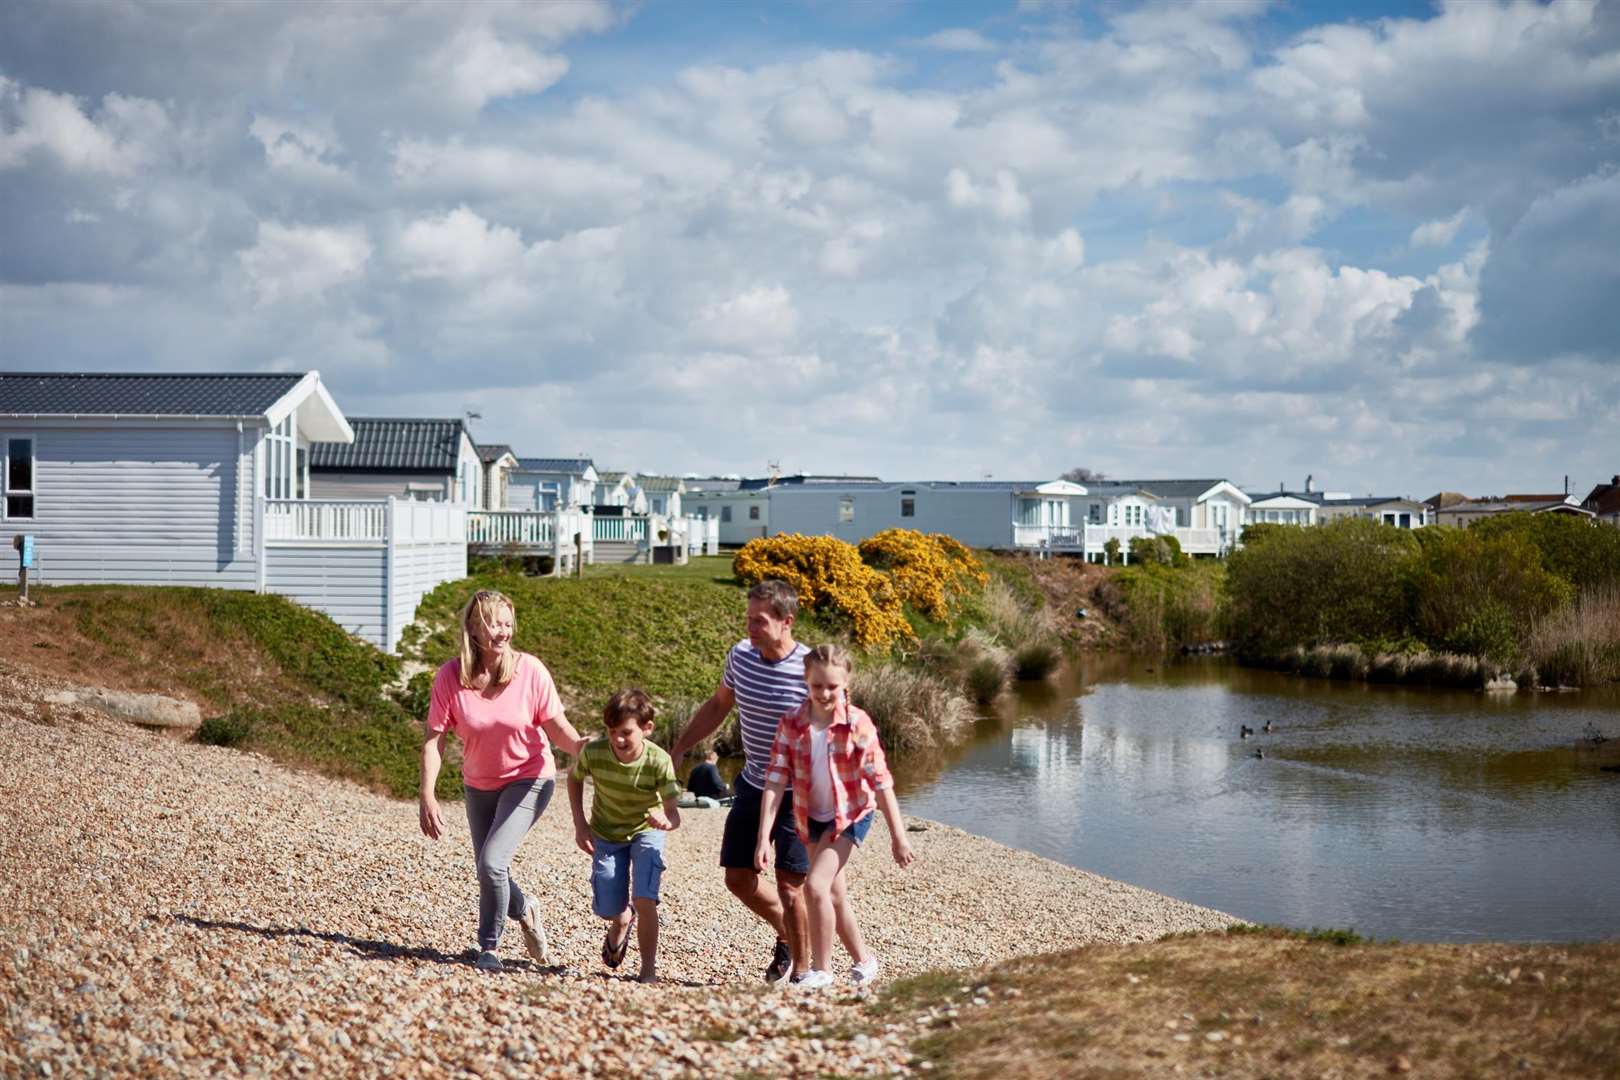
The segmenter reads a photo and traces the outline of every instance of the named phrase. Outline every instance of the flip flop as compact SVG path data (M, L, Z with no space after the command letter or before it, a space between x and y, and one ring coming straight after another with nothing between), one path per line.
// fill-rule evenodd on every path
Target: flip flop
M617 947L613 946L611 926L605 935L602 950L602 959L605 965L611 968L616 968L621 965L626 956L634 928L636 916L632 912L632 917L627 925L624 936Z

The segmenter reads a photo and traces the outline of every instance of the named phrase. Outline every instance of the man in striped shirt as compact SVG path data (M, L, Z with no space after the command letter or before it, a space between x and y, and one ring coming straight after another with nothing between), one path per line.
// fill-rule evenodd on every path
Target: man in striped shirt
M808 970L808 925L802 887L809 869L808 852L795 829L791 795L785 797L772 828L776 890L766 890L753 863L759 828L760 803L773 743L781 717L796 710L805 699L804 658L809 650L792 637L799 602L794 588L779 580L765 580L748 591L747 638L728 651L722 683L699 709L672 748L677 767L683 755L717 729L734 706L737 710L746 764L735 785L736 798L725 824L720 860L728 889L777 932L777 942L764 978L771 983Z

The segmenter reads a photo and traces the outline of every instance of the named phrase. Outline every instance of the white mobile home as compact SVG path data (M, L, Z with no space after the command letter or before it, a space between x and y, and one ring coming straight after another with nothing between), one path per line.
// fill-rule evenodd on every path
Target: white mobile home
M1039 531L1044 535L1072 531L1071 500L1086 494L1086 488L1064 481L1001 481L777 484L769 489L770 507L769 534L832 535L853 543L894 527L947 534L969 547L1005 549L1019 548L1026 531Z
M600 478L590 458L547 458L521 457L509 476L508 509L527 511L586 510L595 503L595 490Z
M683 496L683 507L686 513L701 520L717 522L718 544L729 547L739 547L754 539L766 536L769 522L770 495L764 481L742 480L735 478L688 478L684 481L687 490Z
M351 418L354 439L346 444L321 444L314 449L309 470L325 498L376 499L399 497L428 501L448 501L475 508L482 505L484 462L461 419L425 418Z
M5 454L0 520L0 546L23 534L35 537L33 579L43 585L121 584L206 586L279 593L331 615L341 626L390 649L424 593L446 579L465 576L465 522L404 512L394 502L317 501L310 499L312 450L352 440L352 428L313 371L306 374L172 375L0 373L0 450Z

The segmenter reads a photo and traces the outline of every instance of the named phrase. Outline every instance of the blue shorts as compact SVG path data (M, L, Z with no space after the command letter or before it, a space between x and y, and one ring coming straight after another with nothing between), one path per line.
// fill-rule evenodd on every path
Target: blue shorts
M591 879L593 898L592 911L601 918L615 918L629 906L631 896L658 902L662 875L665 865L663 857L664 835L662 831L649 829L635 835L627 842L613 842L593 834L595 850L593 857Z
M763 791L739 776L734 785L735 800L725 822L720 859L721 867L753 870ZM810 866L808 849L800 839L795 828L791 792L784 791L781 806L770 834L775 851L774 867L779 871L808 875Z
M841 835L847 836L856 847L862 844L870 829L875 813L870 811L848 826ZM834 820L820 821L812 818L808 820L810 842L817 843L833 828Z

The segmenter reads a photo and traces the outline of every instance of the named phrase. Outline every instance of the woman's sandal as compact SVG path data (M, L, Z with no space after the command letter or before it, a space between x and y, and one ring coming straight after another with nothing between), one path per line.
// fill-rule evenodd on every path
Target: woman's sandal
M635 923L635 913L627 925L624 936L619 945L615 948L612 942L612 931L611 926L605 934L601 955L604 964L610 968L616 968L621 965L627 953Z

